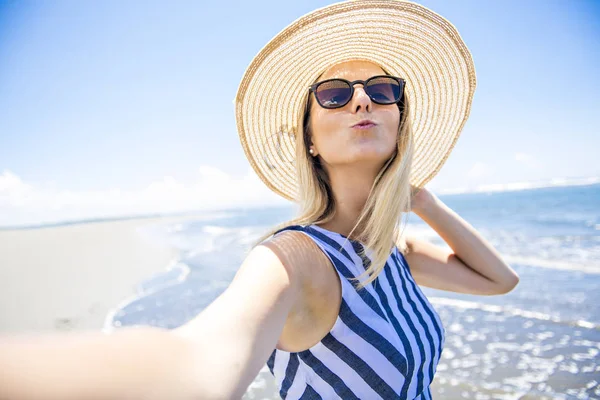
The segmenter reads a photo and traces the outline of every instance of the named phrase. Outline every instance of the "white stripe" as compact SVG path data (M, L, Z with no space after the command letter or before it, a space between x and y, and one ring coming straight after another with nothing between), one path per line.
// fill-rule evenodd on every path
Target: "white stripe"
M281 390L282 383L285 378L286 371L290 358L290 353L282 350L277 350L274 366L275 376L278 390ZM287 398L292 399L297 399L303 394L306 387L305 378L303 374L303 370L304 366L302 360L299 359L299 364L291 386L289 388L287 392Z
M418 369L423 361L418 344L420 341L424 347L428 347L428 345L422 329L419 329L420 325L403 291L402 284L394 274L395 264L392 260L391 270L394 281L401 304L398 304L386 275L383 272L380 276L380 280L382 288L388 299L390 307L393 311L396 318L400 325L403 332L408 340L414 358L412 368L413 366L412 376L409 376L410 382L407 393L408 398L415 398L417 387L417 375ZM417 333L415 334L409 325L408 321L400 311L401 307L409 319L415 326ZM397 347L404 348L404 353L406 356L407 351L398 337L398 342Z
M336 339L347 347L372 368L380 377L383 380L399 394L405 379L401 372L379 351L361 337L353 332L342 322L344 329L339 329L344 334L331 333Z
M340 399L340 397L335 391L332 386L325 381L316 373L308 366L304 364L304 368L306 369L307 380L315 391L325 400L332 399Z
M440 327L444 327L443 326L442 322L437 312L435 312L435 309L425 294L421 289L419 285L415 282L411 275L407 278L410 279L415 285L418 289L428 307L433 311L434 316ZM409 268L404 259L399 253L398 249L397 252L396 256L399 262L407 268Z
M422 306L420 301L416 294L410 281L414 282L406 270L400 265L394 264L395 268L392 269L392 273L395 279L404 279L407 289L409 295L415 304L417 310L425 322L425 327L418 320L412 305L407 304L406 308L409 312L422 340L426 356L431 360L432 358L435 366L437 362L437 354L431 354L430 344L424 330L428 329L433 341L437 340L437 334L432 324L431 319ZM425 368L423 372L423 386L426 387L432 381L433 377L429 375L429 368ZM409 390L414 388L416 396L417 385L418 385L417 375L416 372ZM434 343L434 352L436 347ZM401 273L401 277L397 275Z
M369 306L364 301L353 287L351 283L346 280L338 271L342 284L348 286L342 288L343 292L343 297L346 302L352 311L371 328L385 338L390 338L390 327L386 321ZM349 270L352 263L342 256L339 251L335 250L315 237L307 233L321 248L330 251L331 253L339 255L339 259ZM368 284L367 289L379 303L380 301L372 286ZM353 249L350 257L357 257ZM330 258L328 252L323 252ZM386 314L382 308L383 313Z
M290 356L289 352L285 351L277 350L276 353L274 365L273 369L274 369L275 373L274 373L278 387L281 388L282 382L285 377L286 369L289 362Z
M375 281L366 287L366 288L371 295L376 299L377 303L384 314L387 315L383 306L382 302L374 286ZM362 260L358 254L354 250L351 245L348 251L352 259L352 262L356 264L361 266L363 265ZM361 268L361 273L365 271L364 267ZM390 261L391 253L390 254L387 261ZM347 265L346 261L343 265ZM371 261L371 259L368 260Z
M380 397L362 378L357 372L337 356L337 354L332 351L321 343L320 343L310 352L329 369L341 379L346 385L357 397L367 399L376 399Z
M425 386L421 394L413 400L431 400L430 392L430 388L429 386Z
M357 256L355 252L351 242L345 238L324 230L316 225L310 226L315 229L333 241L337 244L337 248L333 249L330 245L323 242L317 237L311 236L324 246L331 252L336 255L340 258L346 260L346 258L339 249L340 247L344 249L350 256ZM354 263L348 266L349 270L356 276L364 272L364 268L358 256L359 262L357 263L355 259Z
M320 245L320 247L328 252L335 254L340 262L350 271L355 275L354 278L365 271L362 265L362 260L353 248L350 242L345 243L342 247L342 245L346 240L343 238L333 238L331 234L325 233L327 236L345 250L351 258L351 260L349 260L337 249L332 248L331 246L315 237L312 238ZM368 285L365 289L377 301L380 307L382 307L380 301L372 285ZM356 292L357 291L353 288L353 293L348 293L359 298L361 302L364 302ZM326 253L332 262L331 257Z
M431 400L431 397L430 386L426 386L422 395L423 400Z
M306 368L302 360L299 360L299 366L294 380L288 391L287 398L290 399L297 399L301 397L305 390L307 386L306 379L304 375L304 368Z
M445 339L444 328L443 323L436 310L425 294L411 276L407 279L409 279L414 283L429 309L431 310L437 323L440 328L441 333L442 337L442 346ZM406 262L400 255L398 249L396 255L400 263L401 263L407 267L405 268L409 268ZM436 331L432 332L437 335Z
M434 341L434 350L438 349L437 341L438 339L438 334L436 330L435 321L442 331L442 324L438 314L414 280L400 264L398 268L403 270L403 273L407 280L409 280L415 285L409 285L414 295L416 303L427 325L429 331ZM421 302L421 298L433 316L434 320L425 311ZM438 356L436 351L433 358L434 365L437 365L438 361ZM398 259L400 263L403 263L403 259L399 257ZM419 296L415 292L415 288L418 292ZM433 380L431 376L429 382ZM441 333L443 340L443 331Z

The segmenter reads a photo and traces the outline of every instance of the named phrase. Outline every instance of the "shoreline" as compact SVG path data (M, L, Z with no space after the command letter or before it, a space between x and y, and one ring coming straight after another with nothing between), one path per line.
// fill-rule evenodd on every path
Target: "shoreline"
M154 241L137 231L145 226L172 223L200 218L205 215L157 217L102 221L25 229L0 230L0 333L27 333L88 330L101 331L108 314L124 300L134 295L136 286L154 274L164 271L179 259L179 251L171 246Z

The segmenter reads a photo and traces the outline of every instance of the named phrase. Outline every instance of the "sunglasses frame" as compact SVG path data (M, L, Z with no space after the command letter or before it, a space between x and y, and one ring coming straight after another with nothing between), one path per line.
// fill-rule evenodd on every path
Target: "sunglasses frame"
M365 89L365 92L374 103L384 105L396 104L400 102L404 95L406 80L402 78L390 75L377 75L371 77L366 80L359 80L351 81L341 78L332 78L317 82L309 87L309 94L313 93L318 104L325 109L334 109L343 107L348 104L353 97L355 88L354 85L358 83L362 84L363 88L366 88L369 82L374 79L383 77L390 78L398 82L401 89L398 101L390 102L391 103L375 101ZM319 86L324 83L333 81L341 81L347 83L350 88L350 95L348 99L345 103L334 106L324 106L319 99L316 92Z

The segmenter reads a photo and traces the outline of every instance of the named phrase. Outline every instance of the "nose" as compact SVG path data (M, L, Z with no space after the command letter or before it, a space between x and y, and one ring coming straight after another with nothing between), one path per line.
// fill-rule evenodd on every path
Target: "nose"
M351 101L353 112L357 112L362 109L364 111L371 111L372 103L370 98L365 91L363 85L357 82L354 87L354 93L353 97Z

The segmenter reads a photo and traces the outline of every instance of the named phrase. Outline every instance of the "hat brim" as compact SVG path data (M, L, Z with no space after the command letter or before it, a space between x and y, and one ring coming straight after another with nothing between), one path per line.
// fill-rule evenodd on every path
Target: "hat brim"
M355 0L335 4L318 9L297 19L278 34L256 55L244 74L235 99L236 123L243 149L253 168L264 183L275 192L290 200L296 200L298 187L295 168L295 134L299 131L297 125L308 95L308 87L330 66L346 61L358 59L369 60L379 65L390 74L406 79L405 95L410 103L410 117L413 127L415 150L410 181L416 187L422 187L436 175L447 160L468 118L476 85L476 74L471 54L454 26L441 16L419 4L397 0Z

